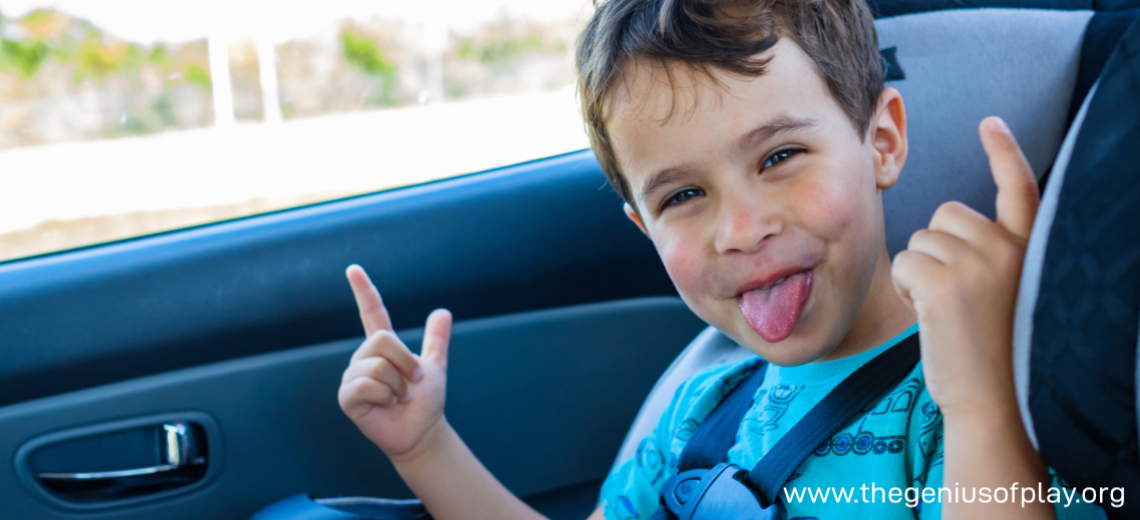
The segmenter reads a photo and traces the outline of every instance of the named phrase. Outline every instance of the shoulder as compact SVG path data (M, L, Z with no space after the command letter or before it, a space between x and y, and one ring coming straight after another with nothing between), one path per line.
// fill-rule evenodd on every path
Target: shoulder
M658 424L658 434L669 433L666 437L672 440L680 436L686 441L695 429L723 399L744 380L754 373L763 360L757 357L753 357L726 364L707 367L697 372L682 383L675 393Z
M645 518L657 508L660 487L666 478L676 472L677 461L684 444L716 405L737 385L751 374L761 361L758 357L705 368L692 375L681 384L650 435L641 440L634 456L616 466L604 482L598 504L604 509L606 518L612 520Z

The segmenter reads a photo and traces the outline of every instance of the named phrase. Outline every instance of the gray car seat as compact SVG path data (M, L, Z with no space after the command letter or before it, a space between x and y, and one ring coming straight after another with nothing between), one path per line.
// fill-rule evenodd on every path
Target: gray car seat
M898 185L884 193L888 248L893 254L904 248L911 233L926 226L938 204L957 199L993 218L996 189L976 130L981 118L998 114L1010 124L1038 178L1044 181L1072 119L1077 119L1055 168L1060 171L1051 185L1042 211L1056 210L1056 198L1083 115L1076 114L1109 55L1135 13L1102 15L1086 10L1000 9L964 9L901 15L876 21L881 48L894 47L906 79L887 83L901 91L908 112L910 155ZM703 368L754 355L711 327L697 337L661 377L643 405L620 450L615 465L635 455L640 440L650 433L680 383ZM1056 435L1034 435L1047 426L1032 421L1028 361L1031 331L1026 321L1032 319L1037 295L1023 282L1018 321L1019 389L1028 428L1049 463L1049 449L1062 450ZM1123 465L1097 459L1098 483L1106 482L1107 474L1119 475L1137 467L1135 401L1125 402L1118 422L1128 426L1112 429L1114 449L1127 451L1130 441L1131 455ZM1130 396L1136 380L1137 314L1132 312L1127 387ZM1035 380L1039 387L1063 388L1064 375L1056 370ZM1042 258L1047 226L1037 226L1031 248ZM1041 409L1048 408L1047 391L1033 394ZM1027 276L1041 278L1041 258L1036 268L1026 267ZM1037 356L1038 365L1054 368L1042 355ZM1068 417L1080 426L1088 414ZM1097 452L1095 443L1079 455L1084 456ZM1139 36L1133 50L1140 53ZM1063 353L1064 343L1053 350ZM1102 440L1093 433L1090 442Z

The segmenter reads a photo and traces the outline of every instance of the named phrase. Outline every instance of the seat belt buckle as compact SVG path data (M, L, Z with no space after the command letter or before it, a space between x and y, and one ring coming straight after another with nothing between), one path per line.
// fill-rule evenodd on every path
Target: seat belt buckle
M761 520L786 520L785 507L780 501L765 508L759 498L745 483L747 479L747 470L734 464L721 463L710 469L694 469L677 474L666 480L662 488L661 502L679 520L720 520L726 518L743 518Z

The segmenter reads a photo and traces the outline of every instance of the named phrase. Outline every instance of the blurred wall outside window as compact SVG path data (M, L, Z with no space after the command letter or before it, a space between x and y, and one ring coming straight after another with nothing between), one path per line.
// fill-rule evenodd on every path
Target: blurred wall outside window
M143 0L0 0L0 261L100 243L423 182L577 150L587 146L574 94L573 45L592 8L590 0L442 0L413 2L342 0L284 4L258 0L147 1Z

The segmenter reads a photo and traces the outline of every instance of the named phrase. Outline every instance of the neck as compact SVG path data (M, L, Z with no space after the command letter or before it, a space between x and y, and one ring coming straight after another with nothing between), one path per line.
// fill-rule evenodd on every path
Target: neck
M867 351L891 339L904 331L917 321L917 315L895 290L891 277L891 264L889 254L884 243L881 247L870 289L863 306L849 331L833 351L818 361L825 361L839 359Z

